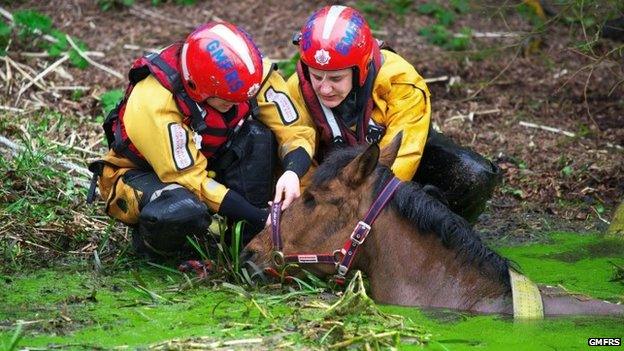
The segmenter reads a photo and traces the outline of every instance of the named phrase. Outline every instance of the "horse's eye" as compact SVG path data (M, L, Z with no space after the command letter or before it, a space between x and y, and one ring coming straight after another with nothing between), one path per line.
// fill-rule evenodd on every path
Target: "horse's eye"
M316 205L316 201L314 197L310 192L306 191L304 191L304 193L302 195L304 205L309 208L313 207Z

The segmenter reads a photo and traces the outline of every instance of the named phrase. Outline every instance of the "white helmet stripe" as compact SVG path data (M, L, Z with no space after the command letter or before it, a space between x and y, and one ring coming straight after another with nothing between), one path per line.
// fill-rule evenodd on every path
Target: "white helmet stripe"
M233 50L239 58L243 61L247 68L250 74L254 74L257 67L255 67L247 45L244 40L233 32L226 26L222 24L218 24L213 27L209 30L211 31L225 40Z
M188 70L187 61L187 57L186 59L188 47L188 43L184 43L181 50L181 65L183 77L186 81L190 80L190 74Z
M330 35L337 20L341 12L347 8L345 6L341 6L335 5L337 6L331 6L328 12L325 23L323 28L322 39L326 40L329 39Z

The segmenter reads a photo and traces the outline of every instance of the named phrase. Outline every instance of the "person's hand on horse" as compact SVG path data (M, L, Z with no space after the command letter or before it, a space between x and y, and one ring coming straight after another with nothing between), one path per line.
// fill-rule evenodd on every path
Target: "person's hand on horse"
M281 209L284 210L289 207L289 206L294 200L300 196L300 182L299 178L295 172L291 171L285 171L282 175L277 181L276 190L275 196L273 201L274 203L282 201L282 205Z

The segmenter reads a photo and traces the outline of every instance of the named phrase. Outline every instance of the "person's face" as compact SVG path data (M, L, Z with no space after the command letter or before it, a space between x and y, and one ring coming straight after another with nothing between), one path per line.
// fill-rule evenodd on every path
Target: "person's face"
M211 97L206 99L206 103L213 108L222 113L224 113L230 110L236 103L225 100L215 97Z
M315 69L310 67L309 70L312 86L320 101L325 107L332 108L338 106L347 96L351 91L353 83L353 70L350 68L332 71L326 71Z

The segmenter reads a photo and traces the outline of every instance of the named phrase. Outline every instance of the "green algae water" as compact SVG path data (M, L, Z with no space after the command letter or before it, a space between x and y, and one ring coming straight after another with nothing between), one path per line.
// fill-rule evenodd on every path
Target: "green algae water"
M392 306L383 306L385 311L408 316L433 334L428 348L438 350L598 350L613 350L617 347L588 347L588 338L601 337L624 338L624 317L602 317L584 316L560 318L549 318L543 321L523 322L515 322L510 319L499 316L469 316L465 314L453 312L440 316L433 316L415 309ZM511 259L518 264L524 273L539 284L559 285L571 292L587 294L599 299L605 299L614 302L624 302L624 282L612 281L615 275L615 265L623 266L624 260L624 240L606 239L593 235L581 235L574 233L556 233L550 236L550 243L538 244L496 249L500 254Z
M178 274L143 264L134 271L122 271L107 275L97 275L85 264L76 266L42 270L30 274L0 277L0 349L8 349L18 324L22 324L23 337L13 349L27 348L81 350L122 348L127 349L141 349L173 339L203 338L213 340L263 340L262 344L243 344L250 349L272 349L327 348L328 344L323 343L326 334L310 337L309 322L322 313L322 308L311 308L332 299L325 294L304 294L304 299L286 304L287 295L300 294L295 291L287 291L275 296L263 294L246 296L246 289L236 292L236 287L214 289L206 286L197 286L184 290L178 288L185 280ZM533 322L517 322L501 316L475 316L452 311L422 311L416 308L380 306L382 312L401 316L419 328L424 345L414 345L406 338L402 339L401 349L462 350L567 350L619 349L615 347L588 347L587 338L600 337L624 338L624 317L586 317L554 318ZM496 250L516 262L527 276L539 284L560 285L570 291L616 302L624 300L624 283L614 279L617 265L624 266L624 241L570 233L556 233L545 243L502 248ZM382 328L392 331L395 326L387 322L360 319L355 321L363 327ZM335 324L346 323L350 316L344 316Z

